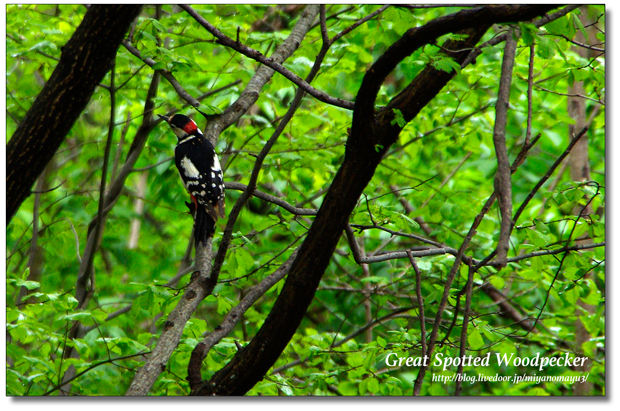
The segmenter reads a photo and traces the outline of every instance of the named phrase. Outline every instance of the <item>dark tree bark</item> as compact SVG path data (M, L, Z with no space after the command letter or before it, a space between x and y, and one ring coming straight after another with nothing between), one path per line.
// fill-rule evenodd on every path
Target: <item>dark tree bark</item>
M371 179L384 153L396 140L402 128L394 121L394 109L400 110L405 120L411 121L419 112L445 85L455 75L428 67L404 90L380 112L375 112L375 100L381 84L398 63L417 49L445 34L458 32L470 35L464 41L444 43L443 48L463 51L450 54L458 63L463 62L485 32L493 23L529 20L556 6L529 6L487 6L463 11L434 20L423 26L410 30L384 53L366 73L356 100L350 137L347 142L345 158L293 263L283 288L273 308L265 322L250 344L240 350L230 363L214 375L210 381L192 387L192 395L243 395L258 382L275 362L294 334L310 304L324 272L327 267L347 221L360 195Z
M54 71L7 145L7 225L23 202L31 193L31 187L49 162L89 101L95 89L109 70L115 58L117 50L130 24L139 15L142 5L91 5L83 20L71 38L63 48L60 60Z

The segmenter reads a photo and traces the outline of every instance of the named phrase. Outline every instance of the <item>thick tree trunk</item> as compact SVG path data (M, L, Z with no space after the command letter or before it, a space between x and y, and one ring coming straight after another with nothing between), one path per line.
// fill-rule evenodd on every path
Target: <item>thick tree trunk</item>
M7 225L23 202L31 193L31 188L44 169L87 104L96 88L110 68L115 58L117 50L129 26L141 10L142 5L91 5L74 34L64 47L60 60L54 71L7 145Z

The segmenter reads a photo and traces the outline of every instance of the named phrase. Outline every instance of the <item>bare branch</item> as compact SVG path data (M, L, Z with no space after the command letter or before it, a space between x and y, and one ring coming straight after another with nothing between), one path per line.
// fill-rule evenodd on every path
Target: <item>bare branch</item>
M606 245L605 241L600 243L573 245L551 250L546 250L536 251L529 253L510 258L506 261L509 263L517 262L523 260L541 256L549 255L553 255L569 251L573 251L591 249L600 247L604 247ZM498 265L496 262L492 262L484 265L496 267Z
M77 231L76 231L74 226L69 218L66 218L66 219L69 223L74 234L74 236L76 244L76 252L78 261L81 265L82 259L80 253L79 237Z
M535 85L537 89L554 94L562 96L579 98L589 100L598 104L605 106L605 102L604 101L595 99L584 95L572 93L562 93L547 89L537 85Z
M532 124L532 105L533 103L532 98L534 70L535 50L535 46L531 44L530 49L530 54L528 72L528 81L527 100L528 104L527 113L527 121L525 141L525 145L529 144L531 136Z
M456 250L448 247L438 248L430 248L423 250L418 250L414 251L410 250L384 253L367 257L362 256L362 253L356 240L352 229L350 225L345 225L345 232L353 255L357 264L366 264L386 261L389 260L407 258L410 254L415 257L421 257L438 255L442 255L447 253L452 254L456 254ZM390 230L379 226L373 226L373 228L385 229L385 231ZM403 235L406 233L398 233Z
M424 303L421 292L421 274L414 257L411 251L407 250L407 254L410 262L414 269L416 277L416 296L418 305L418 309L420 320L420 331L421 353L422 357L426 356L427 352L426 340L425 319L424 307Z
M512 218L512 194L511 175L505 135L510 96L510 88L517 43L516 37L518 33L511 28L508 33L503 58L496 108L496 114L493 139L498 166L495 178L495 185L502 219L497 247L497 260L500 266L504 265L509 247L510 235L513 225Z
M316 215L317 211L316 209L304 208L299 208L294 206L280 198L263 192L255 188L250 194L256 197L266 201L277 205L289 212L295 215L308 216L312 216ZM241 183L231 182L225 182L225 188L235 190L244 191L247 189L247 185Z
M125 140L126 135L128 131L131 120L131 112L128 110L126 118L125 125L122 130L114 161L110 179L111 181L115 180L121 155Z
M601 48L595 47L591 45L581 43L571 39L564 35L560 34L555 34L545 33L544 35L558 36L575 45L579 47L598 52L603 53L607 51L603 48Z
M467 345L467 332L471 307L471 302L472 296L474 271L472 266L470 263L468 273L468 277L465 289L466 300L465 305L459 345L459 355L462 359L466 355ZM457 379L455 386L455 396L460 396L462 385L462 379ZM462 375L464 365L462 361L458 366L457 371L457 375ZM455 311L455 318L459 314ZM460 299L460 296L456 297Z

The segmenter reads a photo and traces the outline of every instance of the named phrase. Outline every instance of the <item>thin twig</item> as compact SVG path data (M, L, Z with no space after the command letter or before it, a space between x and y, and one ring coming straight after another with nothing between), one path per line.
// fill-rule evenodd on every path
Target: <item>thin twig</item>
M560 37L573 44L579 47L583 48L602 53L604 53L607 51L603 48L600 48L585 44L575 41L564 35L560 34L558 34L545 33L541 35L557 36Z
M424 303L421 292L421 273L413 255L410 250L407 250L407 254L410 262L414 269L416 277L416 296L418 305L418 309L420 322L420 332L421 352L421 356L425 357L427 353L426 338L425 322Z
M56 391L61 389L61 387L70 382L78 378L92 370L102 365L113 363L116 361L132 358L138 356L142 356L150 353L148 351L144 351L139 353L115 358L113 359L111 358L92 364L84 370L74 376L66 381L62 382L62 384L58 384L50 390L43 394L43 396L47 396Z
M69 223L74 234L74 236L76 243L76 250L77 258L80 264L82 263L82 259L80 253L79 237L77 232L74 226L69 218L66 218L66 219Z
M525 141L524 144L527 145L529 144L531 136L532 124L532 111L533 101L532 97L533 87L534 66L535 54L535 46L531 44L530 49L530 54L528 72L528 81L527 100L528 104L527 111L527 121Z
M554 94L562 96L578 98L580 98L592 101L599 104L603 106L605 106L605 102L600 100L595 99L590 97L578 94L572 93L564 93L558 92L541 87L542 86L535 85L537 89Z
M114 181L116 178L118 167L124 144L126 135L128 131L131 120L131 113L132 112L128 111L126 116L126 120L125 125L122 130L118 145L116 152L110 180Z
M469 266L467 282L465 288L465 292L466 300L463 315L463 319L459 344L459 357L463 358L466 354L467 344L467 332L471 307L474 271L471 263ZM455 395L459 397L462 387L462 379L457 379L455 387ZM457 371L457 375L462 375L464 362L460 362ZM455 318L458 314L455 309ZM460 299L460 296L456 297Z
M538 323L548 302L551 292L556 281L561 271L566 258L570 251L566 250L563 255L556 270L556 272L546 293L544 301L534 322L534 326ZM567 243L571 241L574 232L578 225L577 222L581 217L582 219L583 211L587 209L590 204L599 193L600 188L597 183L593 183L597 185L597 192L592 196L588 200L579 213L577 221L574 224L568 236ZM529 330L528 332L525 336L529 335Z
M250 194L265 201L275 204L279 206L285 210L295 215L306 216L313 216L317 214L318 210L309 208L300 208L296 207L282 199L272 195L263 192L255 188ZM228 191L228 189L243 191L247 190L247 185L241 183L233 182L225 182L225 187Z

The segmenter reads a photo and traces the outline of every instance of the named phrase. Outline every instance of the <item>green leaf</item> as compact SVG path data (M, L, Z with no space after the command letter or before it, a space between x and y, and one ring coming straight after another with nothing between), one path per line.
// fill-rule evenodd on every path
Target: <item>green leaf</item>
M163 33L167 32L167 31L166 27L157 20L155 19L148 19L153 25L158 32Z
M362 380L359 386L359 389L360 395L365 395L368 391L368 383L369 379L365 379L363 380Z
M408 10L395 7L390 7L383 13L383 17L388 21L392 23L392 29L398 33L401 36L409 29L413 27L415 23L415 19L411 12Z
M538 38L538 28L530 23L519 23L520 30L521 36L526 46L532 46L537 42Z
M569 86L572 87L574 86L575 78L574 71L569 69L567 77L567 81Z
M40 287L40 283L35 281L31 281L27 280L18 279L16 280L12 280L17 287L24 287L29 290L32 290Z
M406 121L400 109L393 109L394 116L395 116L393 120L391 121L391 125L399 124L397 125L402 128L404 128L405 127L407 122ZM382 145L381 148L383 148Z
M235 256L237 263L237 270L235 275L238 277L245 275L252 268L254 264L254 260L251 254L244 248L239 248L235 250Z
M547 23L544 27L549 33L559 35L563 35L571 39L575 35L574 29L570 23L568 17L564 16Z
M545 234L549 233L549 229L545 223L539 219L535 219L534 221L536 228L540 233Z
M367 387L369 392L374 394L379 393L380 388L379 383L376 378L369 378Z
M588 35L587 34L584 26L581 20L578 15L574 14L569 14L573 17L572 18L574 24L580 31L583 36L584 39L588 39Z
M550 59L554 56L557 49L557 44L553 41L547 36L537 38L536 49L536 54L543 59Z
M435 69L443 71L450 73L454 70L457 74L461 72L461 68L460 64L455 61L455 60L451 58L446 56L442 56L441 58L433 60L432 64Z
M387 343L385 339L380 336L377 336L377 342L380 347L385 348Z
M484 345L484 341L481 335L479 330L475 327L471 327L471 328L468 332L468 336L467 340L469 345L471 349L476 350L481 349Z
M142 31L141 35L145 38L153 42L153 43L157 43L157 39L151 34L146 31Z

